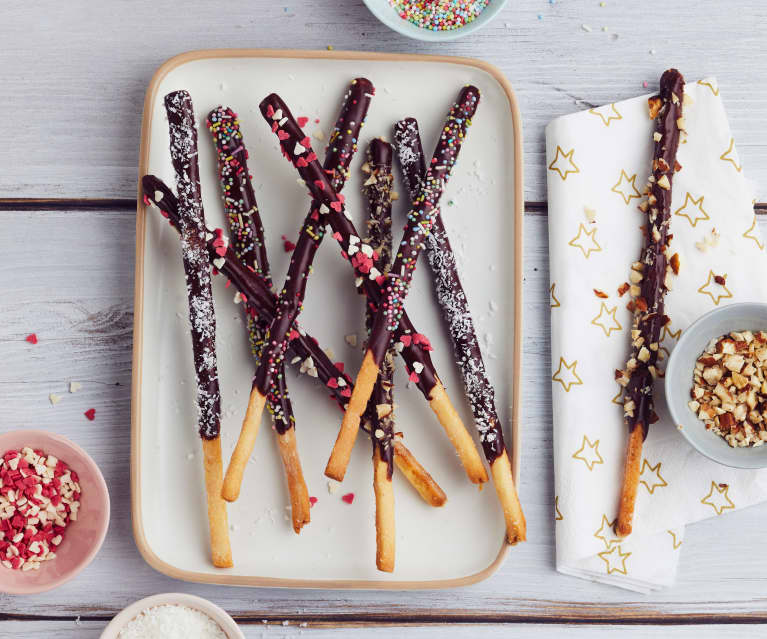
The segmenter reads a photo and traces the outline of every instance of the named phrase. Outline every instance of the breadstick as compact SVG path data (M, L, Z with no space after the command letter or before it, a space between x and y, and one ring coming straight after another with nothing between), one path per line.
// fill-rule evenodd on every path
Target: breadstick
M360 370L355 381L355 388L344 416L338 438L328 463L328 469L342 476L347 465L362 410L367 402L378 374L383 357L403 314L404 302L409 290L419 253L432 224L443 189L449 177L479 101L479 91L473 86L463 88L451 109L442 131L439 143L423 181L421 189L412 209L392 267L381 286L385 289L384 297L377 309L366 353ZM473 442L453 407L446 400L447 394L438 379L430 397L430 405L437 414L457 452L471 481L482 484L488 478Z
M165 106L168 117L170 138L170 155L176 175L182 254L189 304L189 310L196 377L199 433L203 441L204 468L207 496L212 562L217 567L229 567L233 566L225 504L220 495L222 465L220 439L220 397L215 346L216 325L208 261L206 257L204 212L201 199L197 153L197 131L191 98L187 91L176 91L165 96Z
M496 492L504 513L507 541L511 544L526 540L526 523L514 483L501 424L495 406L495 392L487 373L471 315L467 296L461 283L454 254L441 215L436 214L430 233L426 238L426 253L434 278L436 295L448 325L454 353L472 410L485 457L490 466ZM424 155L417 120L408 117L395 125L394 134L399 158L409 193L413 199L417 197L426 168Z
M372 247L361 240L342 201L328 179L316 170L317 159L314 153L309 151L291 160L314 198L321 203L320 210L325 216L333 231L333 236L342 247L342 256L350 262L355 272L357 286L363 288L370 304L377 306L382 300L381 286L384 282L384 277L377 265L379 257ZM410 381L416 384L427 399L446 431L455 427L456 415L445 392L440 393L441 401L437 403L431 401L441 386L429 354L432 349L429 340L425 335L418 333L403 310L398 326L394 334L395 349L401 354L408 367ZM302 139L303 133L291 116L286 104L275 94L271 94L261 104L261 111L267 121L272 123L273 117L266 114L279 112L281 117L273 131L278 135L283 152L289 158ZM337 445L348 454L340 463L329 463L325 472L327 476L341 481L355 440L361 416L365 409L375 380L373 379L363 394L366 401L347 406L347 411L354 410L356 429L340 431ZM488 479L480 462L481 478ZM475 479L473 471L470 476Z
M231 109L219 106L210 113L206 123L212 135L218 158L219 180L222 188L225 210L227 214L233 247L238 258L262 276L268 288L272 286L269 262L265 244L263 226L247 164L248 155L237 116ZM309 514L310 505L308 492L303 475L295 435L285 437L286 431L295 429L295 420L285 377L284 364L278 374L271 380L267 395L267 406L271 415L275 432L279 438L284 469L291 501L293 526L297 533L310 521ZM268 328L268 322L244 308L252 352L257 362Z
M399 439L395 439L394 446L394 459L397 469L403 473L411 484L425 501L432 506L437 507L443 506L447 500L447 496L441 488L432 477L415 458Z
M394 496L392 484L393 469L394 407L393 393L394 351L390 347L385 355L381 367L381 375L377 380L366 411L370 416L370 432L373 445L374 491L376 503L376 541L377 545L376 564L380 571L393 572L395 560L395 533ZM378 252L382 272L386 273L391 264L392 257L391 206L391 194L393 181L392 168L392 145L379 138L372 140L368 148L366 168L369 173L363 187L368 203L369 213L367 242ZM373 312L369 305L366 311L366 325L368 332L372 329Z
M673 176L679 168L676 159L681 129L683 125L682 108L684 93L684 79L676 69L669 69L660 78L660 95L649 100L650 117L655 120L654 150L648 198L640 207L648 215L646 238L640 261L632 264L632 282L637 282L630 288L634 298L629 305L634 314L632 329L632 352L625 371L616 371L616 379L625 387L624 400L624 419L629 431L625 467L615 533L622 537L631 534L634 508L639 479L642 446L650 425L658 419L654 411L653 388L661 330L669 320L664 311L664 295L670 288L673 271L668 250Z
M343 411L353 388L353 382L345 372L343 362L333 363L315 338L296 325L289 346L292 356L291 363L303 373L320 381ZM218 243L222 233L218 230L207 234L208 258L239 292L251 310L269 320L273 317L275 300L274 293L265 288L263 278L243 265L236 256L232 248ZM175 196L157 176L146 175L141 179L145 205L156 207L175 229L179 230L178 202ZM398 442L395 450L397 466L429 504L434 502L434 495L444 495L439 487L404 446ZM433 483L423 490L424 481ZM339 386L341 377L345 383ZM217 251L223 252L221 257Z
M278 296L274 316L267 331L254 379L248 407L239 438L226 473L224 484L224 498L235 499L239 491L246 462L252 451L270 383L281 371L289 341L288 336L302 308L306 286L313 259L325 234L325 222L321 219L322 207L316 200L311 206L297 239L283 287ZM374 90L371 83L362 77L353 81L344 101L335 129L340 135L331 137L323 168L316 161L311 165L313 170L324 178L331 172L335 188L341 189L346 177L345 168L356 150L356 139L363 124ZM296 159L305 154L316 156L311 148L310 139L303 135L289 150L282 149ZM262 104L262 111L275 128L287 114L264 109Z

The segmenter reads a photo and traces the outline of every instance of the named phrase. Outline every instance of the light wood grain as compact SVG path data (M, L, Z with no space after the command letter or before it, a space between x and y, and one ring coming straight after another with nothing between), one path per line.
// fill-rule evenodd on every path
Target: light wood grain
M59 431L85 447L100 465L108 483L113 504L111 527L100 555L77 579L50 593L26 597L0 596L0 613L34 615L111 615L136 599L160 592L183 591L207 597L237 615L299 620L380 620L384 618L420 621L544 619L571 621L579 619L651 619L666 613L695 616L740 614L767 620L763 564L742 551L761 545L766 504L688 527L677 584L661 592L643 596L557 574L554 565L550 384L548 271L546 217L528 214L525 226L523 436L521 496L529 522L529 541L510 550L509 559L494 578L461 590L408 593L274 590L228 588L181 583L156 573L142 561L132 541L129 513L129 388L131 340L134 213L130 211L0 212L0 231L6 250L0 283L4 296L0 311L0 401L4 410L3 427L33 426ZM72 379L84 383L81 392L68 394L67 385ZM35 347L24 341L25 334L35 331L40 341ZM30 253L32 242L44 237L44 251ZM711 552L711 539L738 541L718 546L716 554ZM64 397L54 408L47 400L51 391ZM89 423L82 412L95 406L96 420ZM761 232L767 232L767 220L760 218Z
M754 639L764 637L767 630L767 626L758 625L667 626L615 626L565 625L554 627L542 624L529 624L483 625L480 629L472 625L436 625L425 627L404 626L362 627L331 627L308 624L304 627L298 622L284 626L279 623L261 624L240 624L241 630L247 639L357 639L362 636L373 639L396 636L405 636L415 639L470 639L476 637L479 631L484 639L547 639L555 634L580 639L605 639L619 636L626 639L659 639L671 636L680 639L706 638L729 639ZM0 637L12 637L23 636L27 639L97 639L107 623L102 621L83 621L76 623L71 620L61 621L12 621L0 622Z
M0 40L3 44L3 90L0 94L0 110L6 122L0 154L0 197L134 197L141 109L144 91L154 70L166 59L189 49L230 47L325 48L434 54L479 57L498 66L508 76L519 98L525 127L525 179L527 200L545 201L543 126L554 117L580 109L644 93L643 80L653 84L668 65L677 65L689 79L717 75L742 161L751 178L764 183L767 172L767 91L763 71L767 56L760 28L767 22L767 4L758 0L701 3L690 0L665 3L659 16L656 3L647 1L599 3L595 0L566 0L550 4L542 0L510 1L492 23L474 35L446 44L426 44L402 37L376 21L359 0L324 2L297 0L281 2L235 0L219 8L204 0L185 0L182 12L173 0L96 3L79 0L63 3L45 0L5 11L0 22Z

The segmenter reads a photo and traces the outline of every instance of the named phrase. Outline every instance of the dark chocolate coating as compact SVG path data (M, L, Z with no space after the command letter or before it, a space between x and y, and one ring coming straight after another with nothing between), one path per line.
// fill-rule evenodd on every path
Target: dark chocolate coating
M480 437L486 459L491 464L504 452L505 446L502 427L497 415L494 388L488 377L470 311L467 297L461 283L453 251L440 212L434 218L430 233L426 238L426 255L433 274L436 296L447 322L455 356ZM394 137L398 155L409 193L414 200L420 191L421 181L426 171L425 160L417 121L411 117L395 123Z
M232 238L232 245L238 258L263 276L265 283L271 288L272 283L268 258L265 243L263 226L247 164L248 154L237 116L231 109L219 106L210 113L207 120L207 125L212 135L217 154L219 175L224 205ZM274 426L278 433L283 434L290 428L295 426L295 419L285 377L283 364L270 382L267 394L267 407L272 417ZM252 352L258 364L269 324L264 319L249 312L246 306L248 332Z
M393 182L392 167L393 150L390 144L379 138L375 138L370 143L367 156L371 174L367 177L363 190L368 200L369 216L367 223L368 233L366 240L379 253L379 261L385 274L392 261L392 235L391 198ZM383 359L380 374L376 382L367 407L371 423L371 438L374 446L378 447L380 459L385 460L387 464L387 476L391 480L394 468L393 444L394 432L394 402L393 391L394 359L396 352L390 347ZM375 313L369 305L366 312L366 325L369 333ZM378 417L377 405L387 405L391 407L390 414Z
M187 291L196 377L199 433L203 439L214 439L220 435L220 398L215 347L216 325L205 239L206 229L200 189L198 158L197 131L191 98L187 91L176 91L165 96L165 105L169 124L171 160L175 171L178 195L178 218Z
M409 291L418 258L438 211L439 201L449 178L479 102L479 89L470 85L463 88L451 108L442 130L439 142L421 183L420 191L413 203L401 241L398 245L395 260L383 286L385 295L378 309L367 348L376 363L380 365L387 347L402 318L405 300Z
M625 390L624 401L634 401L633 415L625 414L625 420L630 433L638 426L643 429L643 439L647 436L650 423L656 421L652 391L653 379L651 367L657 367L658 345L662 328L668 320L664 313L664 297L667 290L665 282L669 257L666 253L671 216L672 187L680 135L678 120L682 115L682 103L684 95L684 79L676 69L668 69L662 76L660 82L660 96L662 106L655 120L655 130L662 138L654 143L652 174L654 178L650 185L650 193L657 201L648 207L647 238L640 259L644 266L640 297L635 302L634 328L639 329L642 340L641 344L632 344L632 359L637 366L629 372L629 380ZM637 357L643 345L649 350L649 359L643 362ZM664 175L669 181L669 189L664 189L658 183Z
M320 202L320 215L324 215L342 249L342 255L353 265L358 285L363 287L369 302L378 307L382 297L379 282L383 282L383 274L378 267L378 255L361 239L343 204L343 197L339 197L330 180L319 167L315 153L294 154L295 144L301 141L303 134L295 121L286 115L290 111L277 94L271 94L260 104L261 112L268 121L273 122L273 131L284 138L280 142L284 155L295 166L314 199ZM429 352L432 348L427 338L418 332L404 312L395 336L401 341L401 353L411 374L411 378L428 400L436 383L437 377ZM282 117L278 120L271 119L277 111ZM415 374L414 368L420 369L421 373ZM371 255L365 255L363 251L368 251Z
M267 333L254 383L261 393L265 393L272 378L280 369L287 347L286 337L302 309L308 277L314 257L324 237L326 221L321 209L321 204L315 200L311 204L296 241L284 285L277 299L276 313ZM295 163L299 157L314 157L314 161L307 165L307 172L313 182L320 179L327 180L329 174L331 187L339 191L345 182L349 162L356 148L357 137L362 126L374 91L372 84L367 79L359 78L352 82L330 141L324 165L320 166L311 147L310 140L296 125L298 132L292 145L283 145L283 152ZM277 109L269 115L268 98L259 106L267 122L278 126L283 119L294 121L287 107L283 106L281 115Z
M317 378L331 391L331 396L344 411L353 389L353 381L343 370L343 363L333 363L314 337L304 332L300 326L296 326L295 334L290 335L289 350L292 356L291 362L298 368L303 364L310 370L315 370ZM262 277L240 262L231 246L227 247L225 255L219 256L214 245L214 234L208 232L207 249L210 262L217 261L220 271L242 295L246 296L246 305L256 314L270 322L273 317L276 300L275 294L267 288ZM179 229L178 203L176 197L160 179L152 175L145 175L142 179L142 189L144 193L145 203L154 204L178 232ZM328 385L329 380L343 377L346 385L333 388ZM220 256L224 262L218 262Z

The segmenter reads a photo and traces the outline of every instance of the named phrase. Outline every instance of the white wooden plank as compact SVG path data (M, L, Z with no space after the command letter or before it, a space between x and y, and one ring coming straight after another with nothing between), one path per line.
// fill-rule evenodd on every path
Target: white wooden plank
M617 636L628 639L651 639L672 637L679 638L754 639L764 637L767 630L767 626L757 625L661 626L618 626L523 624L485 625L436 625L421 627L412 626L346 627L303 625L299 622L283 626L278 623L262 624L239 624L246 639L358 639L375 639L394 636L405 636L415 639L468 639L480 636L487 639L544 639L553 635L587 639L605 639ZM23 635L27 639L97 639L108 622L66 620L62 621L10 621L0 622L0 637L15 637Z
M0 197L134 197L141 108L144 92L154 70L167 58L192 48L257 47L323 49L329 44L338 49L406 52L479 57L497 65L513 83L521 104L525 131L525 172L527 200L545 200L543 126L555 116L644 93L643 81L653 84L667 65L676 64L691 80L714 74L718 77L742 161L752 179L765 183L767 168L767 87L762 78L767 56L759 26L767 20L767 5L759 0L702 4L688 0L664 4L661 16L656 3L574 0L550 4L541 0L510 1L493 23L474 35L445 45L420 43L400 36L378 22L360 2L233 0L219 11L204 0L187 0L180 12L176 2L149 0L96 4L80 0L64 3L42 0L5 13L0 21L0 40L3 44L3 84L0 107L6 122L0 154ZM119 28L119 37L107 25Z
M525 230L525 306L524 413L521 493L529 523L529 541L515 549L497 575L485 582L458 591L396 592L327 592L229 588L181 583L154 572L140 559L132 539L129 506L129 393L134 215L130 212L0 212L0 243L5 249L0 285L4 295L0 311L0 402L4 411L3 428L34 426L58 431L81 443L95 458L106 476L113 504L112 522L104 547L92 565L74 581L50 593L25 597L0 596L0 611L9 614L50 615L110 615L138 598L165 591L183 591L205 596L238 615L300 616L386 614L441 620L447 616L475 616L489 621L521 615L569 620L593 615L653 617L658 614L766 614L763 566L742 549L761 547L766 504L691 526L687 532L677 585L646 597L560 575L554 572L548 298L546 217L527 215ZM83 381L83 390L71 396L65 391L70 380ZM35 330L40 340L36 347L26 343L23 336ZM54 408L47 401L50 391L65 395ZM97 420L89 423L81 413L95 406ZM45 238L43 252L30 253L38 239ZM759 218L762 231L767 233L767 220ZM723 545L717 540L738 540Z

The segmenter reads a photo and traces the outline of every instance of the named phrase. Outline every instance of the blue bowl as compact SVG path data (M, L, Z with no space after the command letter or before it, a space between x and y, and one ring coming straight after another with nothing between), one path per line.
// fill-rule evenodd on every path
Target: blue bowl
M435 42L454 40L468 35L480 29L492 20L505 5L507 0L491 0L485 8L472 22L455 30L433 31L418 27L399 16L388 0L362 0L375 17L384 24L393 30L408 37L424 41Z
M754 332L767 329L767 303L736 303L718 308L702 316L683 332L668 361L665 376L665 393L668 407L673 420L680 432L692 446L705 456L721 464L732 467L754 469L767 467L767 446L733 448L720 436L707 430L704 424L688 407L695 363L711 339L733 331L750 330Z

